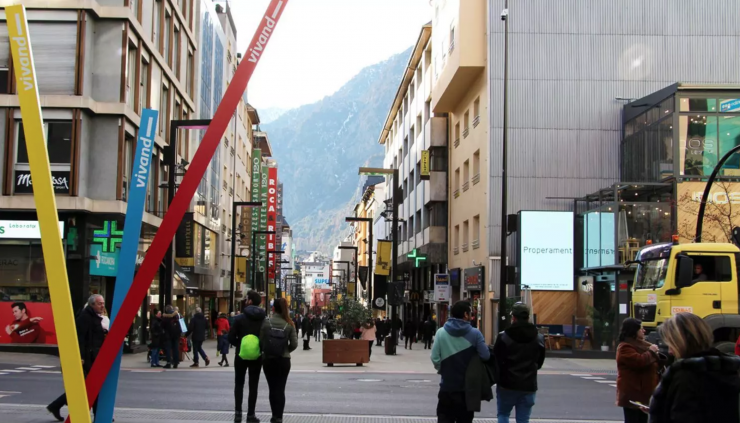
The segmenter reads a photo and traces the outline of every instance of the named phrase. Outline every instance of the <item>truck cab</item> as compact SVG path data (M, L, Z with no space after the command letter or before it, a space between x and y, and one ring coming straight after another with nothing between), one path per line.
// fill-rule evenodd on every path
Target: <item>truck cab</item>
M659 341L657 329L666 319L680 312L690 312L704 319L714 332L715 346L723 352L734 353L734 345L740 332L739 270L740 250L737 246L727 243L694 243L688 244L660 243L643 247L636 256L637 268L632 289L631 316L642 321L645 329L648 333L648 339L654 342Z

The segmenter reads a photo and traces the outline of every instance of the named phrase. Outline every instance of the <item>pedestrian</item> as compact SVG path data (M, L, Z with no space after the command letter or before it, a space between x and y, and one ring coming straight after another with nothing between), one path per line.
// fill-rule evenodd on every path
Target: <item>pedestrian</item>
M179 341L182 334L182 329L179 320L180 320L179 315L171 305L165 306L165 313L162 320L163 335L163 340L168 364L164 367L168 369L172 368L177 369L180 361L179 356Z
M90 296L87 302L87 306L76 316L75 323L80 348L80 352L82 363L83 371L86 377L95 361L105 339L105 333L102 324L102 316L105 306L105 301L102 295L95 294ZM66 393L64 393L46 407L47 411L53 415L58 421L65 421L60 413L63 406L67 405L67 400ZM97 414L97 399L93 404L93 413Z
M247 292L246 302L241 315L238 315L230 329L228 338L231 345L235 347L236 354L234 359L235 379L234 397L235 401L235 422L240 423L242 419L243 395L246 376L248 371L249 383L248 405L246 423L257 423L261 421L255 416L260 375L263 365L259 339L262 325L266 315L265 311L260 307L261 297L257 291L251 290ZM249 356L249 351L242 351L242 344L246 350L250 348L256 353Z
M630 401L634 401L647 405L654 390L658 383L659 366L662 360L658 350L658 346L645 341L645 331L640 320L627 317L622 324L616 358L618 371L617 378L617 405L623 408L625 423L648 423L648 416Z
M220 363L219 361L219 366L229 367L228 357L229 349L229 345L228 336L230 329L230 325L227 317L225 313L221 313L218 318L216 323L218 336L217 341L217 348L222 357Z
M535 403L537 384L537 374L545 359L545 348L544 339L535 326L529 322L530 310L526 304L519 302L513 305L511 314L512 320L511 326L499 334L494 345L494 352L499 374L496 393L498 413L497 417L499 423L509 423L509 419L512 409L516 408L516 423L528 423Z
M376 346L382 346L383 334L383 329L382 320L378 317L377 319L376 317L374 324L375 324L376 332Z
M406 321L404 330L405 344L405 348L412 349L413 345L415 341L416 333L416 323L410 318Z
M193 363L190 367L195 368L199 367L199 355L202 356L206 366L210 365L210 360L202 347L207 335L208 329L208 322L203 313L201 307L196 307L195 313L191 319L185 337L191 336L193 356Z
M659 328L660 337L676 360L663 374L662 379L652 395L649 406L649 422L654 423L705 422L736 422L740 420L739 405L740 383L740 358L736 356L729 356L713 348L713 332L709 325L701 318L691 313L682 312L667 319Z
M321 342L321 336L322 324L321 320L319 316L314 316L313 321L314 342Z
M436 333L437 325L433 319L431 315L429 315L423 325L423 339L425 344L424 349L431 349L432 341L435 331Z
M303 318L301 325L301 329L303 342L303 350L311 350L310 345L310 341L312 334L312 329L313 327L310 320L311 316L310 315Z
M363 324L360 330L361 332L361 340L368 341L369 345L369 357L371 356L373 343L375 341L376 337L377 330L374 322L371 317L365 324Z
M263 322L260 335L260 341L263 351L264 372L269 388L269 397L272 416L270 423L282 423L285 404L285 390L291 366L291 352L298 348L296 330L289 317L287 301L283 298L277 298L273 304L271 317Z
M393 334L392 324L391 320L386 317L384 320L383 331L386 336L391 335L392 338ZM392 345L396 345L398 344L394 344Z
M437 415L439 423L472 423L474 418L474 411L469 411L466 395L467 388L466 375L469 366L474 359L478 358L483 361L488 361L490 357L490 351L481 332L471 326L469 322L472 307L468 301L458 301L451 309L451 317L443 327L438 330L436 335L437 339L432 349L431 358L435 368L441 376L440 389L438 394Z
M152 312L152 316L150 326L150 355L151 353L150 363L151 367L163 367L160 365L159 358L160 349L162 346L162 340L164 333L162 326L161 311L155 308Z
M334 334L336 329L336 323L332 315L330 315L327 320L326 326L327 334L327 338L331 340L335 339L334 338Z

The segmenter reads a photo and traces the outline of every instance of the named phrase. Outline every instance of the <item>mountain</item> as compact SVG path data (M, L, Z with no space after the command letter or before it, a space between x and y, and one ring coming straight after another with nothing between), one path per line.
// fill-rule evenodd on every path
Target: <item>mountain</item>
M359 197L362 182L356 171L362 166L382 166L383 148L377 140L411 52L410 49L382 62L365 68L336 92L318 102L287 111L274 121L260 126L268 133L274 156L279 164L279 177L284 185L283 210L294 232L297 248L308 250L317 250L329 253L331 248L339 242L347 228L344 217L348 215Z
M276 107L269 108L259 108L258 111L260 119L261 124L264 125L273 122L282 116L282 115L289 110L287 109Z

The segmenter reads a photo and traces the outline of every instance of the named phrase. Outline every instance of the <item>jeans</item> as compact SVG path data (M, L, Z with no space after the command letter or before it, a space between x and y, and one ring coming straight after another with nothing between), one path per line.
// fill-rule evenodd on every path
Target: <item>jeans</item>
M203 358L205 361L207 357L207 356L202 347L203 343L203 341L192 341L193 357L193 362L196 364L200 363L199 362L199 353Z
M440 392L438 394L438 400L437 411L438 423L472 423L474 418L474 412L467 410L464 392Z
M155 366L159 366L160 365L159 360L160 347L157 345L153 345L151 348L150 354L151 354L150 364Z
M412 349L414 341L413 336L406 336L405 339L405 347L407 347L410 349Z
M235 371L235 386L234 390L235 406L235 411L242 412L244 387L246 376L248 371L249 383L248 390L249 388L248 400L247 415L251 416L255 415L255 411L258 393L260 375L262 368L262 357L255 360L244 360L237 356L234 363Z
M497 387L497 395L498 423L509 423L509 419L512 409L516 408L515 414L516 418L516 423L529 423L532 409L535 404L536 393L532 392L528 392L509 390Z
M431 349L432 345L432 339L430 338L426 339L425 340L425 349Z
M371 340L367 342L369 342L369 358L372 354L372 349L374 341Z
M319 328L320 329L315 329L314 339L316 343L321 341L321 329Z
M624 414L624 419L625 423L648 423L648 415L642 411L638 409L627 408L623 408Z
M168 363L173 366L179 364L179 338L175 338L177 339L165 340L165 352Z
M269 389L269 400L273 418L278 418L282 419L285 406L285 390L291 366L290 358L282 357L277 358L271 358L263 360L263 366Z

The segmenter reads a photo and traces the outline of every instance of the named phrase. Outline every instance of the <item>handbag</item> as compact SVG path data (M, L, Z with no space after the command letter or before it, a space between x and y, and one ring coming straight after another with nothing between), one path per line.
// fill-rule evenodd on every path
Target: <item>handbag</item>
M185 333L187 332L187 326L184 319L183 318L179 318L179 322L182 332Z

